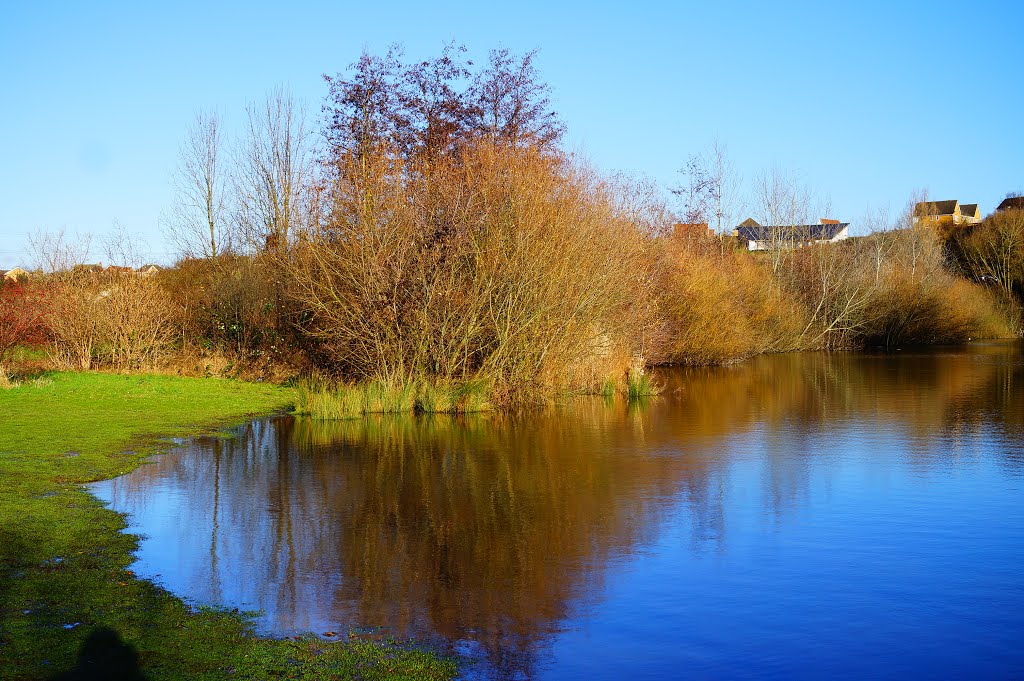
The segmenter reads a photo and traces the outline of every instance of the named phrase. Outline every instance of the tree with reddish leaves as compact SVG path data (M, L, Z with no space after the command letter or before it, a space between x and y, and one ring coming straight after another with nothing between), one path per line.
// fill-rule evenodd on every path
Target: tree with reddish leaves
M329 90L327 101L323 108L327 120L325 134L333 156L351 154L357 157L373 156L384 146L395 145L408 124L402 112L402 53L399 46L393 45L383 57L364 52L354 64L350 65L348 73L325 77Z
M456 152L463 142L482 137L495 144L543 149L555 148L566 129L550 106L550 86L541 80L535 65L536 50L518 58L507 49L491 50L487 64L475 72L464 47L450 42L437 57L416 62L404 62L401 48L393 45L383 57L364 53L347 73L325 77L330 90L324 109L327 120L326 136L334 159L348 155L366 159L382 152L397 154L406 160L431 159Z
M520 58L512 55L508 49L503 48L490 51L488 65L477 74L468 94L473 115L472 128L494 142L515 146L526 145L548 149L558 143L565 131L565 127L551 107L550 97L551 87L541 79L534 62L538 51L534 50Z
M46 307L46 297L44 288L37 284L18 282L5 282L0 285L0 367L2 367L14 348L25 345L35 345L45 341L45 328L44 323Z
M398 94L405 114L401 119L407 122L406 137L403 145L408 156L432 158L455 150L459 141L466 136L468 120L471 114L466 95L460 88L470 77L469 67L473 64L462 60L467 48L450 43L443 50L439 57L408 65L404 70L402 91Z

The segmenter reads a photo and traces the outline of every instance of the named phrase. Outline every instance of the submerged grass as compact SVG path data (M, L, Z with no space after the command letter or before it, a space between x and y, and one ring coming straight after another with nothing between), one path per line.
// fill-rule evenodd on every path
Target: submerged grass
M141 671L149 679L289 678L434 679L452 677L453 663L398 643L328 642L312 637L296 641L255 638L249 620L238 614L208 608L196 611L153 583L135 578L129 569L138 538L123 533L124 517L106 508L80 485L126 472L166 445L155 438L182 436L224 426L250 415L285 408L296 400L295 391L275 386L224 380L154 376L62 373L25 381L0 393L0 587L0 677L7 679L54 678L73 670L90 678L137 678ZM104 669L102 660L116 660L120 666Z
M613 398L616 392L616 381L612 378L608 378L603 383L599 394L606 399Z
M332 383L321 378L313 377L303 380L298 387L296 402L296 413L326 420L358 418L370 414L389 414L421 412L428 413L473 413L492 410L490 385L485 381L480 380L457 383L417 381L392 384L380 381L357 384Z
M627 378L627 396L630 401L634 401L644 399L661 393L661 388L647 373L635 373L631 372Z

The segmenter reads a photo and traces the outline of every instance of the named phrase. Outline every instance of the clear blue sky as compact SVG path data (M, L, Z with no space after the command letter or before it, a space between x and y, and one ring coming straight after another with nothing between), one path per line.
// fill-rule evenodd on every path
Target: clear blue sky
M554 104L568 126L570 147L584 152L600 169L642 172L668 186L687 157L719 138L746 180L772 165L797 172L816 193L830 198L834 216L856 222L869 206L899 210L914 190L927 189L932 198L978 202L987 214L1008 191L1024 189L1024 91L1019 78L1024 61L1024 10L1017 2L907 3L547 2L507 3L175 2L162 9L155 3L9 3L0 22L0 69L5 97L0 112L0 268L24 263L26 234L41 228L93 233L95 243L112 232L115 220L146 244L157 261L174 259L158 228L159 214L171 204L169 181L185 129L198 108L219 109L230 125L242 122L245 104L283 83L317 113L325 90L320 74L342 71L365 48L380 53L392 42L403 43L409 57L429 56L450 40L462 41L478 59L500 44L519 52L540 48L539 68L554 90Z

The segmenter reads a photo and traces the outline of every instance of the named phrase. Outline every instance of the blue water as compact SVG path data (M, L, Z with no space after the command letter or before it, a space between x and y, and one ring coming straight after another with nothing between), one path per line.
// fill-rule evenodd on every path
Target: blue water
M326 424L290 418L256 421L239 428L233 440L196 438L123 478L96 484L95 493L129 516L132 530L144 535L135 569L192 602L258 610L257 628L268 635L334 631L398 635L461 657L462 677L515 679L810 678L1023 678L1024 674L1024 417L1024 358L1018 345L993 345L882 355L810 354L762 357L735 367L664 372L664 394L643 405L587 398L538 414L455 419L393 418Z

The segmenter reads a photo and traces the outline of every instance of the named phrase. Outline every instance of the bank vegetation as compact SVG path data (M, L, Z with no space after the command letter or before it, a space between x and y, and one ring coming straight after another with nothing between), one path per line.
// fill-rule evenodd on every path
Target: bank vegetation
M603 174L561 144L565 128L550 105L550 89L537 74L533 52L521 57L499 49L477 66L454 44L432 59L409 62L396 48L383 55L365 54L345 72L326 79L328 94L317 123L283 90L247 108L244 136L229 146L220 116L200 113L187 134L176 178L177 201L164 220L182 258L154 275L81 266L85 253L57 233L36 237L37 275L0 293L0 360L9 375L20 360L73 369L151 370L300 380L300 410L330 417L389 411L463 411L537 403L570 392L641 394L658 390L645 376L646 367L660 363L720 364L768 352L898 346L1020 335L1024 273L1024 214L1010 210L947 234L913 221L913 202L900 217L873 219L871 234L832 244L750 253L726 233L737 183L721 147L690 160L672 200L644 182ZM758 179L746 208L774 224L804 224L814 208L806 190L775 171ZM107 261L140 265L123 238L114 241ZM720 232L672 230L679 223L712 223ZM25 357L15 356L27 344L44 350Z

